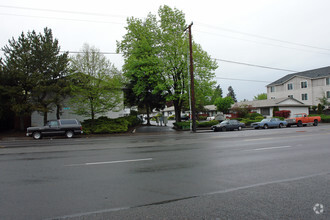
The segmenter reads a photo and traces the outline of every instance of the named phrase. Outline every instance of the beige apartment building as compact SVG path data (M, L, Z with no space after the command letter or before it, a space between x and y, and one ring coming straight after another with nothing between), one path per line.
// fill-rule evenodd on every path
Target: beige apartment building
M319 99L325 96L330 101L330 67L326 67L287 75L273 82L267 86L267 95L268 99L274 99L285 98L289 97L300 101L309 106L317 105L321 102Z

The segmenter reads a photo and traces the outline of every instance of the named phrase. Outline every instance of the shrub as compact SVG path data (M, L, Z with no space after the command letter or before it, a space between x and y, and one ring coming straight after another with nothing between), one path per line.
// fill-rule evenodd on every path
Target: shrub
M128 131L129 128L135 126L139 125L142 121L136 116L132 115L130 116L122 117L114 119L111 119L103 116L98 118L99 119L94 120L94 126L91 119L86 120L82 123L84 134L88 134L92 133L99 134L120 133Z
M321 115L321 118L322 122L326 123L330 123L330 115Z
M256 119L256 118L261 116L263 119L263 116L261 114L253 112L254 113L250 113L246 116L249 118L253 120Z
M189 121L185 121L183 122L176 122L172 124L176 127L175 128L182 130L189 130L190 126L190 122Z
M260 115L262 116L257 116L255 119L255 120L260 121L264 119L264 116Z
M172 115L168 117L168 120L175 120L175 115Z
M211 120L213 121L199 122L197 122L197 127L210 127L214 125L219 124L219 121L215 120Z
M207 118L207 116L198 116L198 119L201 120L206 120Z
M284 110L280 111L276 111L274 117L279 117L288 118L290 115L291 111L287 110Z

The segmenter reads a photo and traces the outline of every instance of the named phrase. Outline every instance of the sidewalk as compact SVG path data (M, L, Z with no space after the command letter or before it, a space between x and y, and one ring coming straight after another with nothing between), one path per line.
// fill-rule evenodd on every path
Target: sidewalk
M161 126L156 124L156 122L152 121L150 122L152 126L146 126L148 125L144 124L136 129L135 132L136 133L154 133L171 132L177 132L175 131L177 130L173 129L173 125L174 121L169 121L167 125L168 126Z

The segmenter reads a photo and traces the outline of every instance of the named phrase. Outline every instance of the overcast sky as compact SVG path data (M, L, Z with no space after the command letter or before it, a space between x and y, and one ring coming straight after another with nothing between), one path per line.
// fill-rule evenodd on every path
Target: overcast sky
M121 40L125 32L126 18L130 16L144 18L149 12L156 14L160 6L165 4L173 8L175 7L185 13L187 24L194 23L192 29L194 40L201 45L203 49L209 53L211 58L295 71L302 71L324 67L330 65L330 0L203 0L190 1L176 0L109 0L96 0L92 1L76 0L0 0L0 7L0 47L7 45L9 39L13 37L17 39L20 33L35 30L42 33L44 26L53 29L53 34L59 41L62 50L71 51L79 51L84 43L95 46L104 52L116 52L116 40ZM291 72L243 65L218 60L219 67L216 71L217 80L226 95L229 84L233 87L239 101L245 99L252 100L255 95L266 92L266 85ZM123 64L123 60L120 55L106 55L120 70Z

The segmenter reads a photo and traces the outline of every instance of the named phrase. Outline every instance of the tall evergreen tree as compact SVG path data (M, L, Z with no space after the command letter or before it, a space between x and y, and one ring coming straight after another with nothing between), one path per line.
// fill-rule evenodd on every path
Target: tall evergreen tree
M213 91L213 92L210 102L212 104L214 104L215 100L220 97L222 98L223 94L222 88L221 88L219 84Z
M233 86L229 86L228 88L228 92L227 97L232 97L233 101L236 103L237 102L236 95L233 88L231 87Z
M36 110L43 113L44 117L44 121L47 121L47 114L50 110L54 101L52 94L55 94L54 86L59 78L64 77L68 61L68 53L60 54L60 48L58 44L58 40L53 38L51 29L45 28L43 33L38 34L34 31L24 34L24 31L16 41L13 37L3 49L5 55L4 64L4 71L6 76L6 92L11 98L10 102L11 109L20 119L20 129L24 128L23 120L25 116L30 116L32 111Z

